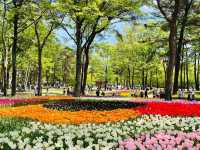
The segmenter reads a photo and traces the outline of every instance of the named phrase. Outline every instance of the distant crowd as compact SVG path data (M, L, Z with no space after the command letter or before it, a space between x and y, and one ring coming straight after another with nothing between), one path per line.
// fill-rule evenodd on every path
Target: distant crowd
M130 90L130 95L133 97L148 98L150 93L152 94L153 98L157 98L164 99L165 97L165 93L164 89L154 88L149 88L141 89L143 88L127 89L120 89L120 90L117 88L116 90L115 88L112 94L112 96L118 96L117 94L118 92L116 91L124 90ZM178 99L185 99L187 98L189 100L194 100L195 98L195 89L191 87L190 86L189 90L185 89L178 89L177 95L178 97ZM101 96L105 96L105 92L104 90L100 88L96 88L96 95L97 97ZM187 93L187 97L186 95Z
M148 98L150 94L151 94L153 98L161 98L161 99L165 98L165 93L164 89L160 88L152 88L146 87L144 88L140 87L136 87L133 89L128 88L124 88L120 86L115 87L115 86L108 85L107 87L100 87L89 85L87 85L85 94L88 95L94 91L96 91L96 93L95 93L97 97L102 96L106 96L106 92L109 91L113 94L110 96L119 96L117 91L124 90L130 90L130 96L135 97ZM194 100L195 98L195 89L192 87L191 86L188 90L186 89L178 89L177 93L178 99L183 99ZM63 89L63 95L73 95L73 87L63 85L58 82L52 87L56 88L60 88ZM17 90L20 91L26 91L26 89L30 90L34 90L34 95L37 95L38 91L38 86L36 85L31 85L31 84L27 87L22 84L18 84L17 86ZM47 86L47 83L45 86L46 91L46 95L50 94L49 93L49 88L53 86Z

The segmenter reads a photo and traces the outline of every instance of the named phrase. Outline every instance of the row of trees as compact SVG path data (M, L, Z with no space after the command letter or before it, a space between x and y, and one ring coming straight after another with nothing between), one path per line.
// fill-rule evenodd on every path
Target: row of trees
M42 64L43 49L48 45L50 37L55 43L53 32L58 29L63 29L74 43L76 55L75 80L74 79L75 85L74 89L75 93L75 96L80 96L81 91L83 94L86 85L88 65L89 63L89 57L88 57L90 48L96 36L104 31L108 29L109 25L125 17L127 19L126 17L138 9L142 2L141 1L119 0L100 1L98 0L84 0L80 1L76 0L60 0L54 1L44 0L38 1L30 0L26 1L22 0L3 0L0 5L1 19L1 30L2 68L3 94L7 95L9 76L10 69L12 69L12 76L11 93L14 97L16 93L17 77L17 71L19 70L17 67L17 63L20 59L18 55L22 50L24 53L28 53L29 49L37 48L37 77L38 95L42 94L41 88L42 82ZM81 65L84 64L84 67Z
M157 0L157 5L162 15L166 21L169 27L169 41L168 39L169 46L169 50L168 57L169 55L169 60L167 68L167 75L165 91L166 99L169 100L171 99L172 89L175 94L179 86L178 85L179 81L178 83L180 68L180 64L181 56L184 56L183 51L184 45L188 45L191 47L195 46L200 43L193 43L193 39L191 39L191 36L193 36L193 32L191 30L197 29L194 27L198 24L194 23L194 19L198 22L199 9L200 1L196 0L185 0L183 1L179 0L167 1ZM195 61L195 81L197 82L199 74L196 68L196 59ZM174 86L173 83L173 73L174 67L175 65L174 82ZM199 89L198 85L197 83L195 88ZM190 38L188 42L188 37L190 37Z
M168 62L167 55L168 50L167 39L168 33L161 24L155 27L153 24L149 24L148 27L141 25L134 24L132 27L129 23L130 28L124 28L123 34L121 34L116 44L102 43L95 45L94 50L90 55L91 61L89 68L89 74L88 83L92 84L94 81L99 80L104 81L108 80L108 83L116 85L122 85L126 87L132 88L139 85L145 87L145 86L152 87L165 87L166 71L166 66ZM198 47L198 45L191 47L191 45L184 45L183 52L181 56L179 82L179 88L188 88L193 85L198 91L199 61L199 54L198 50L193 47Z
M167 0L148 1L134 0L108 0L104 1L94 0L43 0L39 1L29 0L2 0L0 7L1 18L0 31L1 36L0 41L2 66L1 71L2 87L4 95L7 95L7 91L9 84L9 79L12 79L11 85L12 95L16 95L16 88L17 82L23 82L27 84L31 82L38 84L38 95L42 95L42 80L46 80L47 84L54 83L58 80L66 84L74 84L74 95L79 97L81 93L84 94L86 83L102 77L107 82L111 79L118 84L123 82L126 86L132 87L137 81L143 85L156 83L156 86L165 86L166 99L171 99L171 91L176 92L179 87L189 86L189 79L191 67L194 71L194 79L197 90L199 86L199 54L198 47L199 43L198 32L199 0ZM153 10L154 19L142 26L134 24L134 28L126 28L123 33L117 33L118 42L114 45L105 43L101 44L97 43L96 36L101 36L106 31L111 30L112 25L121 21L130 21L135 23L138 17L138 14L142 15L140 7L145 4ZM70 44L71 48L58 41L56 36L58 32L62 33L64 37ZM168 56L168 60L167 69L160 61L162 56ZM18 78L18 72L20 72L22 77ZM90 52L94 47L95 53ZM190 56L195 56L192 60ZM98 58L100 62L95 62ZM90 77L87 76L90 72ZM173 71L175 65L175 72Z
M126 35L120 35L120 39L118 42L118 47L115 47L117 54L114 58L119 61L117 66L115 63L112 68L116 75L118 75L117 79L122 74L124 74L124 85L131 85L131 79L134 84L134 78L137 83L140 81L144 86L147 82L147 78L149 78L149 85L151 86L153 75L158 77L153 81L159 84L158 79L162 80L164 83L161 84L165 86L166 99L170 101L172 92L175 93L177 92L178 88L189 88L189 86L194 86L198 91L199 87L199 38L198 34L199 30L198 28L199 24L199 10L200 2L193 0L183 0L185 1L176 0L166 1L158 0L155 6L153 3L152 7L156 8L153 12L156 17L151 23L143 25L145 26L144 30L136 31L137 27L133 27L136 29L129 31L125 31ZM167 67L162 68L161 61L163 57L167 64ZM164 75L159 73L163 69ZM133 37L127 36L129 32ZM156 75L157 73L162 76L161 78ZM140 79L136 79L137 75L140 76ZM114 68L118 68L116 72ZM150 71L152 67L154 71ZM122 66L120 71L120 65ZM175 72L173 71L175 66ZM121 47L119 46L121 43Z
M54 64L54 68L56 68L55 64L58 64L57 56L67 51L63 56L66 57L73 57L68 48L60 46L56 39L54 31L59 28L60 24L63 22L63 18L59 16L58 8L53 1L41 0L43 1L33 1L15 0L11 1L7 0L3 0L0 5L1 19L1 38L1 42L0 46L2 51L1 52L2 68L1 66L2 78L2 85L3 93L6 97L9 84L9 79L11 79L11 94L13 97L16 93L17 80L23 80L23 86L31 83L33 84L37 83L38 91L37 96L42 94L41 88L42 82L42 64L46 66L46 78L48 78L48 73ZM20 74L22 78L17 79L18 74ZM66 75L67 70L65 66L64 71ZM42 55L45 47L45 56ZM47 60L45 65L42 60ZM55 69L54 72L54 80L56 80L55 77ZM63 64L64 66L69 65L67 64ZM11 71L11 77L9 76Z

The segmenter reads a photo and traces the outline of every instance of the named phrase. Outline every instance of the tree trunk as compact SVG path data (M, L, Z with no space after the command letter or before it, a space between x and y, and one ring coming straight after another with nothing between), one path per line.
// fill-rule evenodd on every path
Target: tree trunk
M188 67L188 55L186 51L186 61L185 66L186 64L185 68L186 66L185 70L186 68L186 81L188 91L189 89L189 80Z
M199 72L200 66L199 65L200 61L199 58L199 54L198 54L197 67L197 79L196 90L199 90Z
M150 72L150 81L149 84L151 90L152 87L152 72Z
M164 76L164 88L165 86L167 76L166 67L164 63L163 64Z
M116 77L116 82L118 88L119 83L119 79L120 78Z
M9 86L10 82L10 67L7 67L7 88L11 87Z
M28 66L25 72L25 76L24 80L25 78L24 82L25 90L27 90L28 84L29 75L30 73L29 74L30 70L30 66Z
M83 50L81 46L82 44L82 34L81 30L82 26L82 20L81 22L80 18L77 17L76 20L77 18L76 23L76 69L75 80L74 91L74 95L75 97L79 97L81 93L81 79L82 63L82 54Z
M148 71L146 71L145 82L145 87L148 87Z
M53 86L55 86L56 80L56 63L55 61L53 68L53 81L52 79L53 83Z
M181 73L180 81L181 89L183 89L183 59L184 55L182 51L182 53L181 66L181 70L180 75Z
M128 73L128 87L131 88L131 73L129 65L127 69Z
M144 67L142 70L142 89L144 89L145 83L145 78Z
M159 84L158 73L158 69L156 67L156 82L157 88L159 88Z
M132 75L132 90L134 87L134 76L135 76L134 72L134 68L133 66Z
M83 83L82 84L81 91L84 96L85 94L85 90L87 82L88 67L89 65L89 49L85 50L85 60L83 72L83 82L82 80Z
M68 65L67 60L66 58L64 63L63 70L63 82L66 86L67 82L67 63Z
M16 77L17 73L16 58L17 49L18 35L18 20L19 20L17 12L15 12L13 20L13 38L12 53L12 82L11 95L14 96L16 95Z
M49 85L49 70L46 70L46 82L48 88Z
M6 96L7 96L7 86L8 88L7 83L7 51L8 50L4 49L2 55L2 63L3 77L3 95Z
M187 0L186 8L185 6L185 11L182 22L181 23L180 37L179 38L177 50L176 57L175 72L174 79L174 83L173 94L175 94L178 90L178 81L179 77L180 63L181 54L183 43L183 41L184 33L187 21L189 11L191 7L193 0L191 0L190 4Z
M82 62L81 75L81 95L82 93L82 89L84 77L84 73L85 63L85 54L83 54L82 57Z
M42 49L40 46L38 49L38 71L37 80L38 78L37 82L38 90L37 91L37 95L40 96L42 95L42 84L41 86L42 82Z
M108 67L106 63L105 74L105 85L104 89L107 90L108 78ZM125 86L127 86L127 81L126 84Z
M196 90L198 86L197 79L197 55L195 51L194 58L194 72L195 86Z
M184 78L183 84L184 90L186 87L186 64L185 63L183 64L184 70L184 75L183 80Z
M5 36L5 27L6 11L6 1L4 0L3 3L3 8L2 23L1 38L3 47L2 58L2 62L3 78L3 95L6 96L7 96L7 90L8 86L7 77L8 67L7 69L8 65L8 55L7 57L8 53L7 55L8 52L6 47Z
M176 20L172 20L174 21L171 21L169 25L170 25L170 29L169 42L169 59L167 69L167 77L165 85L165 100L172 100L172 95L173 79L173 73L175 61L176 55L176 35L177 31Z
M77 48L76 57L76 70L75 83L74 94L77 98L78 97L80 96L81 86L81 75L82 61L82 55L81 57L82 53L80 48Z

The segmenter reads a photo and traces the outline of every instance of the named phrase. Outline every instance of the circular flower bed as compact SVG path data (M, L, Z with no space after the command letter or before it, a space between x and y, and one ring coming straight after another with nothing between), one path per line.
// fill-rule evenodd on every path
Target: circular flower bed
M41 121L43 122L65 124L73 124L92 123L113 122L119 121L122 120L126 120L130 118L134 118L141 114L137 113L139 112L129 109L116 109L112 111L97 111L93 110L93 111L82 110L74 112L68 111L63 111L53 110L45 108L41 105L30 105L26 106L21 106L17 107L7 108L0 109L0 116L6 116L17 117L28 118Z
M60 102L44 104L43 106L50 109L62 110L71 111L89 110L93 110L106 111L117 109L127 109L134 108L139 106L143 106L143 104L136 103L130 102L117 102L111 101L72 101L68 102Z

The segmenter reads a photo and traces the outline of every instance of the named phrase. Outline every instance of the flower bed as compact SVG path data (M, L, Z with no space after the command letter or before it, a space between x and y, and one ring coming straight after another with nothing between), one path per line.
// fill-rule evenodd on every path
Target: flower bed
M41 105L29 105L27 106L21 106L17 107L0 109L0 116L29 118L32 119L50 123L74 124L89 123L95 123L110 122L108 121L114 122L122 120L126 120L130 118L134 118L138 116L140 114L136 111L134 111L130 109L116 109L112 111L94 111L96 110L90 111L82 110L74 112L53 110L45 108Z
M29 101L26 99L0 99L0 106L4 106L13 105L17 103L23 103Z
M133 109L139 106L141 106L144 104L135 103L131 102L127 102L111 101L73 101L69 102L64 102L48 103L43 105L44 107L52 109L61 110L73 111L88 110L98 110L102 111L118 109Z
M162 115L179 116L200 116L200 103L192 102L178 101L180 102L136 102L142 104L143 104L146 106L144 107L137 108L138 111L143 114L158 114Z
M47 96L42 99L34 99L42 102L51 101L49 104L37 105L31 105L14 107L0 108L0 149L72 149L117 149L121 150L146 149L193 149L195 150L200 148L200 103L194 102L163 102L159 101L125 102L116 102L98 101L94 102L82 101L72 101L65 99L69 102L61 102L57 99L58 102L53 102L53 97L47 100Z
M33 97L26 99L0 99L0 106L10 106L14 105L27 104L38 104L47 102L52 101L73 101L74 99L74 97L68 96L35 96L37 97Z
M173 134L178 133L182 133L188 137L192 137L185 133L200 133L200 117L174 117L154 115L143 115L143 116L125 121L121 121L113 123L97 124L68 125L54 125L32 121L27 123L27 125L9 132L2 133L2 129L0 132L0 145L1 149L51 149L89 149L115 149L120 146L118 143L123 144L120 141L131 138L136 139L146 135L152 135L152 137L155 137L156 133L161 133L168 134L172 132L165 132L168 131L177 131ZM15 125L13 121L11 125ZM181 130L183 132L177 132Z
M194 149L195 150L199 150L200 148L200 132L196 132L185 133L181 131L163 131L152 134L148 134L142 135L139 137L135 139L128 139L119 143L119 147L118 150L136 150L138 149L143 150L150 149L152 150L157 149L161 150L168 149L172 150L173 149L184 150L182 149L190 150Z

